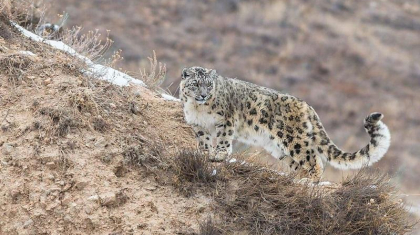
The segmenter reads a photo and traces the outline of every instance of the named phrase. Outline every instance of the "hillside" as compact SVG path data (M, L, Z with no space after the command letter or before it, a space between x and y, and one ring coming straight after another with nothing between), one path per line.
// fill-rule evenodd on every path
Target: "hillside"
M56 43L37 42L28 38L9 21L15 19L6 7L7 1L2 1L0 23L0 147L0 234L277 234L312 234L317 231L327 234L402 234L410 231L412 221L398 192L384 175L376 173L362 172L339 183L326 186L297 183L293 175L286 176L257 165L246 164L241 160L223 164L211 164L193 150L196 144L190 128L185 124L180 103L163 98L161 94L137 81L127 81L128 86L118 86L114 84L116 77L107 81L102 73L87 73L93 65L83 57L53 47ZM90 54L85 51L77 51L88 58Z
M52 21L58 21L57 14L69 13L68 27L80 25L87 31L97 29L104 34L111 29L110 36L115 42L113 50L122 49L123 60L118 66L131 71L138 71L139 67L148 67L148 58L154 49L159 59L166 64L168 69L167 78L163 85L176 95L182 67L198 65L216 69L222 75L249 81L294 95L308 102L318 113L328 133L337 145L348 151L354 151L361 148L369 140L362 126L362 119L371 112L382 112L393 136L391 146L386 156L374 166L395 176L394 180L412 203L420 205L418 181L420 177L420 148L418 142L420 138L420 66L420 2L413 0L375 1L303 0L265 0L261 1L241 0L172 1L168 0L158 1L136 0L113 1L105 0L92 1L60 0L59 3L49 0L50 11L47 18ZM351 171L341 172L328 166L325 175L326 180L338 182L348 175L355 174Z

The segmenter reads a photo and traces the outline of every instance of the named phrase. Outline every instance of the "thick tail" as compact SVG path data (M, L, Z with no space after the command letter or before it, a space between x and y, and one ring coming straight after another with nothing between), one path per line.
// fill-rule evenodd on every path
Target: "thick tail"
M391 136L388 128L381 120L384 115L375 112L366 117L364 121L364 127L371 138L370 142L364 147L358 151L353 153L346 153L341 150L330 140L321 124L315 126L321 129L321 135L318 141L318 149L330 164L336 168L343 169L359 169L365 166L369 166L378 161L385 155L390 145Z

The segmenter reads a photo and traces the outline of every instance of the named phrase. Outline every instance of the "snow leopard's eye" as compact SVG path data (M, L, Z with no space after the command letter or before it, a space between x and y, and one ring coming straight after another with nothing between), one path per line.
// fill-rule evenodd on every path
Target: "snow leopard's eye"
M210 88L214 85L211 83L210 83L206 86L209 88Z

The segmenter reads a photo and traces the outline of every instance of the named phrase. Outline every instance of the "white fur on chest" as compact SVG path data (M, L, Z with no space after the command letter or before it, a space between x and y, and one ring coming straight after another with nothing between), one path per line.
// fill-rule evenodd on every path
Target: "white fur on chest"
M184 105L184 111L186 122L191 125L198 125L204 128L208 129L208 131L212 131L215 127L216 122L216 118L215 114L211 113L209 114L210 111L209 106L200 105L196 103L193 101L187 101Z

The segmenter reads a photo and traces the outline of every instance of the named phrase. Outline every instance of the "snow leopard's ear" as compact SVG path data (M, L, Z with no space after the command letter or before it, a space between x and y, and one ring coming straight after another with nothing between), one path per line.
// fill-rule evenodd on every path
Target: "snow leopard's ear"
M181 75L182 80L186 79L189 75L188 76L187 69L188 68L183 68Z
M213 69L209 71L209 77L213 79L217 78L218 74L217 76L217 71Z

